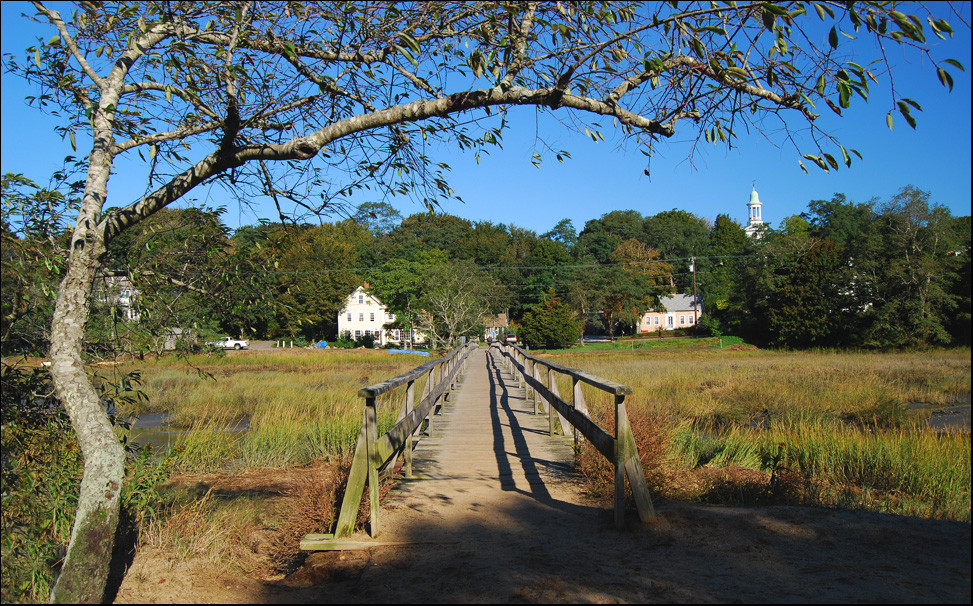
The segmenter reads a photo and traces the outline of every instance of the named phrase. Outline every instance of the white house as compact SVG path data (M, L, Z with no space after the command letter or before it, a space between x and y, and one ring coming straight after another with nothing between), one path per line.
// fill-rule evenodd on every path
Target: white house
M96 284L96 300L117 310L120 317L127 321L137 322L141 319L137 303L137 299L140 293L134 286L131 280L126 276L113 273L102 277L100 282Z
M369 334L374 337L376 345L385 345L391 343L401 343L405 340L412 343L424 341L423 336L413 331L411 341L407 330L393 329L385 329L384 325L395 321L395 316L374 296L367 292L368 282L350 294L338 315L338 336L348 332L354 340Z
M701 297L697 295L694 301L694 296L690 294L674 294L661 297L662 309L650 311L644 315L640 322L639 332L644 333L694 327L703 312L702 308Z

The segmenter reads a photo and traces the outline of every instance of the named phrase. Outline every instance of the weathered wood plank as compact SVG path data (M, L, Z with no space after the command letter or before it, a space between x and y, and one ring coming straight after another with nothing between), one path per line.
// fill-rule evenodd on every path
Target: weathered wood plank
M365 431L365 423L363 422L357 442L352 464L336 526L335 535L339 538L353 533L368 473L367 449Z
M527 382L533 382L532 387L551 403L556 410L561 414L575 427L609 460L615 460L615 439L592 420L585 414L575 409L555 395L542 383L526 375Z
M516 351L522 356L534 362L553 369L563 374L569 375L600 389L615 395L627 395L632 393L632 387L602 378L582 370L571 368L552 362L531 356L516 346L507 346Z
M374 397L419 378L425 373L435 367L449 362L455 357L475 346L472 342L466 345L457 347L444 357L426 363L404 374L374 385L363 388L359 391L359 396L363 398Z

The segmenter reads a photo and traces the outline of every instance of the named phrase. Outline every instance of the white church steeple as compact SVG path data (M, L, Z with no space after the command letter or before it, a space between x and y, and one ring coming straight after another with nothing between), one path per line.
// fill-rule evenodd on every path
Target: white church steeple
M744 230L747 235L751 237L760 237L759 234L763 229L764 223L762 220L762 204L759 199L759 197L754 184L748 205L748 221Z

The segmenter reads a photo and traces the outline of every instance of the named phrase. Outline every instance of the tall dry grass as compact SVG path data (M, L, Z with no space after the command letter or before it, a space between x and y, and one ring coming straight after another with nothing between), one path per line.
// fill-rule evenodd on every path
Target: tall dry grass
M347 456L354 448L363 419L363 401L357 392L363 387L389 379L428 361L424 356L391 355L386 351L286 351L219 357L198 356L180 360L163 358L146 362L139 368L148 402L135 404L126 414L169 413L171 424L186 431L175 441L180 450L179 465L185 471L304 465L317 459ZM382 428L390 428L398 413L405 390L397 390L379 400L379 421ZM231 430L241 425L248 427L244 433ZM423 379L416 383L420 393L424 383Z
M573 350L544 357L631 386L635 393L626 400L645 468L655 469L656 492L676 497L741 502L804 502L964 520L970 520L970 434L939 434L926 426L921 405L934 406L970 400L970 350L911 353L884 353L720 351L666 352L639 351L602 353ZM585 385L585 397L594 417L610 420L612 404L610 397ZM597 456L585 458L581 462L585 473L597 478ZM669 437L668 450L654 446L660 435ZM570 382L561 378L560 392L570 394ZM786 490L779 490L781 477L790 483Z

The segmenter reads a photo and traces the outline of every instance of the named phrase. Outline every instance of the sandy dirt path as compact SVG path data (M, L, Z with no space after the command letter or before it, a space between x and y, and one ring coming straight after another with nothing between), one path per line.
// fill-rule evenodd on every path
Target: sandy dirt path
M474 355L462 387L416 451L416 479L402 482L383 503L378 546L363 551L314 553L303 568L285 579L270 582L192 569L147 573L145 567L137 583L125 579L118 602L273 602L277 603L446 602L971 602L971 524L802 507L732 508L666 502L658 505L659 523L641 528L631 512L629 528L615 530L611 510L585 500L572 473L570 445L562 438L548 438L546 417L531 415L533 408L503 369L482 349Z

